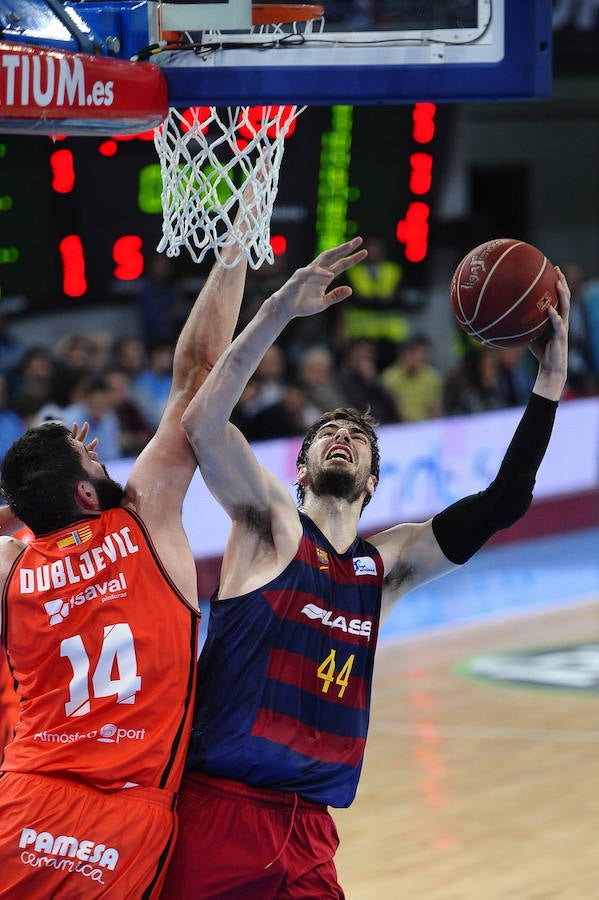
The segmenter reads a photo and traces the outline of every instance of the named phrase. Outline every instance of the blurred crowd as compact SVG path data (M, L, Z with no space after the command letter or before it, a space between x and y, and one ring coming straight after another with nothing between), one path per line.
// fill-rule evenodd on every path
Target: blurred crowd
M385 249L378 238L369 238L369 261L347 273L355 293L350 303L333 307L321 316L293 322L264 357L234 411L233 420L251 442L302 434L323 411L340 406L369 407L380 424L402 423L525 405L536 374L536 362L526 348L496 350L478 345L457 330L449 338L455 346L455 366L444 372L435 363L431 337L412 328L409 304L402 297L400 265L386 258ZM98 437L103 460L137 456L158 425L170 388L175 341L192 302L172 275L167 257L156 255L150 262L135 298L131 334L66 333L55 347L26 343L13 335L9 318L0 312L0 459L25 428L49 419L90 423L90 437ZM599 394L599 285L586 279L579 266L564 267L572 290L570 370L566 397L578 397ZM274 264L248 273L239 329L247 323L265 297L275 291L288 277L283 257Z

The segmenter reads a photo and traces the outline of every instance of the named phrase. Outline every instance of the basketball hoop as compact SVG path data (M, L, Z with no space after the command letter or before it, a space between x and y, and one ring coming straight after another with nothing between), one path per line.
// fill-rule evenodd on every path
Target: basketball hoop
M224 267L233 268L245 254L251 267L257 269L265 262L274 263L274 254L270 242L270 222L278 188L278 181L285 140L294 132L296 119L306 107L290 106L260 106L220 107L197 106L184 110L170 108L165 120L154 132L154 140L161 166L162 182L163 235L157 250L177 257L184 246L198 264L210 250ZM307 23L322 18L323 7L285 4L253 7L253 29L276 37L296 28L296 22ZM238 248L233 259L230 254L230 247ZM221 253L228 248L226 263ZM210 32L210 40L215 41L214 32Z
M259 268L265 261L272 263L274 256L270 243L270 221L278 187L278 178L286 137L302 109L293 106L226 108L194 107L182 112L171 107L164 122L155 131L155 144L161 164L162 180L163 235L157 249L178 257L181 247L186 248L194 261L199 263L211 249L223 265L233 267L245 253L252 268ZM221 251L232 246L239 247L238 254L228 264L223 261Z

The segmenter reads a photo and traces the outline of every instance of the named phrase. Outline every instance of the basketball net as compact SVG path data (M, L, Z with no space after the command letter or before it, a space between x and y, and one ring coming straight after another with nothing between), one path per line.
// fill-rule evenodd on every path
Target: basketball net
M265 262L274 263L274 254L270 242L270 223L277 191L285 140L293 133L297 118L306 106L267 106L212 107L200 106L183 111L171 108L162 125L155 129L154 136L162 174L163 235L157 249L169 256L178 256L182 247L186 248L195 262L200 262L210 250L224 267L233 268L245 254L251 267L257 269ZM262 34L275 41L324 29L324 7L315 5L290 3L252 4L252 26L246 38L258 47ZM204 45L222 43L222 35L217 31L204 32ZM222 259L225 248L227 260Z
M161 166L162 182L163 235L157 249L169 256L178 256L182 247L186 248L195 262L200 262L210 250L224 267L233 268L245 254L251 267L257 269L265 262L273 263L274 256L270 242L270 222L276 195L285 139L294 127L296 118L306 107L286 106L224 108L192 107L182 112L170 107L166 120L154 131L154 139ZM239 252L232 258L230 249L224 262L222 250L236 246Z

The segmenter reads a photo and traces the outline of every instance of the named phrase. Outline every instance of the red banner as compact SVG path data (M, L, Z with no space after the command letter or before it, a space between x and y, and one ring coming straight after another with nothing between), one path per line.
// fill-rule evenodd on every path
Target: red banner
M0 42L0 131L48 134L133 134L157 126L165 117L168 107L166 82L159 68L151 63L137 62Z

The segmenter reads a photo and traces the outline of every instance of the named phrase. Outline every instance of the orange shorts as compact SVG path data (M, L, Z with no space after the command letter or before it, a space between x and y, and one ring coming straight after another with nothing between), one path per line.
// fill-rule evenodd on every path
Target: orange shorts
M47 900L51 897L93 900L100 897L116 900L149 900L159 895L176 834L173 796L154 788L137 787L114 792L103 792L73 781L41 776L8 772L0 776L0 898L14 900Z

